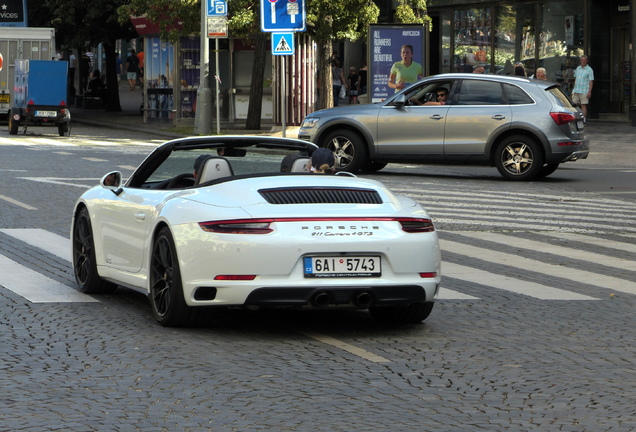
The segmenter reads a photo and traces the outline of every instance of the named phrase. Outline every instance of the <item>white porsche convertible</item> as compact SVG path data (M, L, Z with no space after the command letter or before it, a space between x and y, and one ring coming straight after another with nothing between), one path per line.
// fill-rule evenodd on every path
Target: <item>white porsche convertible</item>
M440 286L440 249L434 226L427 212L415 200L391 193L383 184L346 173L316 174L306 170L316 145L295 139L258 136L218 136L177 139L157 147L124 183L120 172L107 173L98 185L85 192L75 204L71 231L74 274L83 293L108 293L121 285L148 294L154 316L164 326L194 326L217 307L269 308L273 307L308 308L345 307L369 310L375 319L413 323L422 321L430 315Z

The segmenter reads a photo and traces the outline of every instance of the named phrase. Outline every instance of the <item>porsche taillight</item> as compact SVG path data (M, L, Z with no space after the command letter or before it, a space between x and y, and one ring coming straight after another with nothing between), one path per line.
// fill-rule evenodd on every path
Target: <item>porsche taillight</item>
M397 218L398 222L400 222L403 231L410 233L418 233L431 232L435 231L433 222L429 219L421 218Z
M209 232L231 234L267 234L273 231L270 226L274 219L248 219L246 220L216 221L210 222L203 222L199 223L200 226L204 231Z

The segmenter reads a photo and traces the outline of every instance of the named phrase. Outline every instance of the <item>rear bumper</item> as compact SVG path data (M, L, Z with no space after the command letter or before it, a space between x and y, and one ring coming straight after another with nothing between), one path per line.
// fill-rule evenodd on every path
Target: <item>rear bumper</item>
M332 287L320 288L312 287L284 288L270 287L256 289L250 293L245 302L246 306L272 307L277 306L306 306L323 307L331 305L351 305L355 307L366 307L380 305L389 305L408 304L427 301L433 303L434 297L427 298L425 289L418 285L402 285L394 286L382 286Z

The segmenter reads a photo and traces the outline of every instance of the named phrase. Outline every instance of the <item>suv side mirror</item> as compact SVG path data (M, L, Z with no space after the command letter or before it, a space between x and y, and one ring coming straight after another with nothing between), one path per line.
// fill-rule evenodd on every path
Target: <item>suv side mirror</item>
M400 94L393 100L393 104L395 107L400 109L404 107L406 103L406 96L405 98L404 94Z

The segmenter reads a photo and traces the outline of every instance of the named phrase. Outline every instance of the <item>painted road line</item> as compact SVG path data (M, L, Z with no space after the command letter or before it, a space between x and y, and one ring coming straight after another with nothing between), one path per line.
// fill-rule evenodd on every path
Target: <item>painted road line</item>
M0 256L0 285L16 294L21 296L33 303L56 303L79 302L100 302L91 297L65 285L51 279L35 271L29 269L1 255Z
M385 358L358 347L339 340L335 338L316 333L299 332L306 336L322 343L327 344L345 351L369 361L377 363L391 363L391 360Z
M507 265L550 276L585 284L593 285L600 288L636 295L636 282L629 280L568 267L517 256L484 248L446 240L440 240L442 251L447 251L460 255L475 258L492 263L497 264Z
M19 240L39 249L52 254L69 262L72 262L71 242L69 239L42 229L0 229L0 232Z
M617 250L629 253L636 254L636 243L632 240L636 237L633 235L626 236L625 242L618 241L581 234L553 232L539 232L538 234L564 240L569 240L583 243ZM636 270L636 259L632 259L633 264L631 270Z
M10 203L28 210L38 210L37 208L9 197L8 197L4 195L0 195L0 199Z
M480 298L465 294L452 290L441 287L438 294L437 300L480 300ZM443 263L442 268L442 279L446 274L444 271L446 267L446 263Z
M560 289L516 278L488 272L470 267L451 263L443 262L444 276L499 289L543 300L599 300L595 298L570 291Z
M467 237L513 246L516 248L534 251L536 252L547 253L582 261L630 271L636 271L636 264L634 260L624 259L592 252L588 250L579 250L563 246L523 238L517 240L514 235L509 235L490 232L471 232Z
M37 177L19 177L22 179L41 183L56 184L60 185L76 187L84 189L89 189L99 184L99 179L90 179L82 178L84 179L68 178L63 178L55 179L57 178ZM82 181L87 180L93 180L96 182L90 185L82 184L71 183L78 180Z

